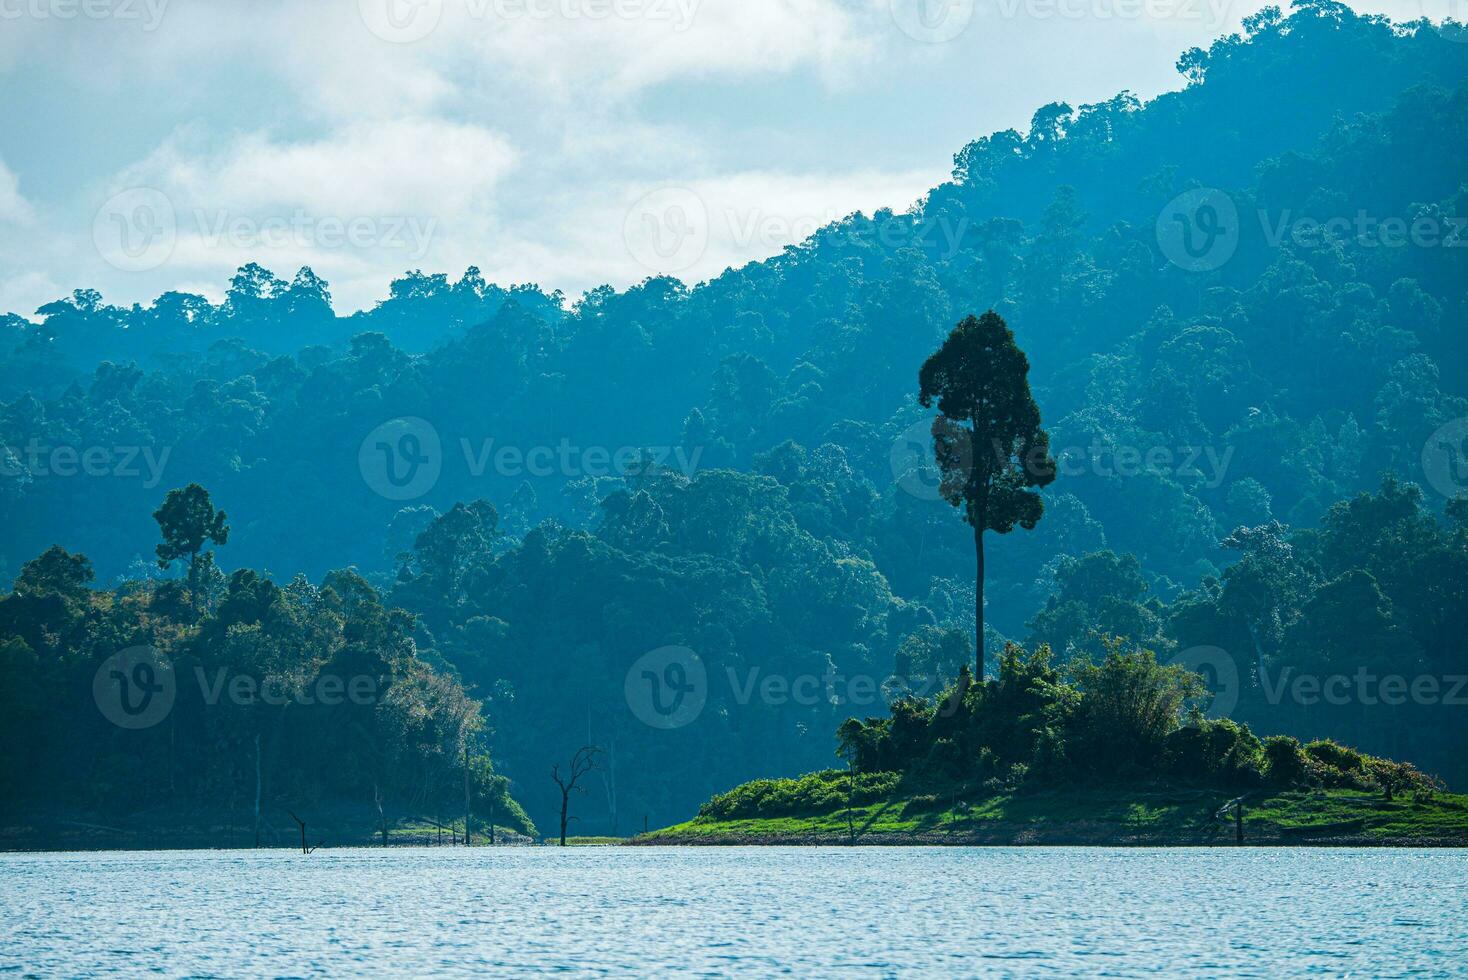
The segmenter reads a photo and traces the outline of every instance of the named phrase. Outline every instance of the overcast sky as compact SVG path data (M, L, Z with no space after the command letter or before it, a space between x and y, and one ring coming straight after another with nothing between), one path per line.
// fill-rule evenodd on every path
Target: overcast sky
M286 278L307 263L331 283L338 311L370 307L407 268L460 275L471 264L502 284L532 282L576 296L601 282L623 287L659 271L697 282L745 260L769 256L828 221L858 209L905 208L950 171L952 153L979 134L1026 125L1034 109L1051 101L1096 102L1127 88L1144 99L1181 85L1173 66L1180 51L1237 28L1254 0L303 0L0 0L0 310L26 313L79 287L98 287L110 302L148 301L169 288L220 298L235 267L254 259ZM1394 0L1368 9L1406 18L1443 15L1455 0Z

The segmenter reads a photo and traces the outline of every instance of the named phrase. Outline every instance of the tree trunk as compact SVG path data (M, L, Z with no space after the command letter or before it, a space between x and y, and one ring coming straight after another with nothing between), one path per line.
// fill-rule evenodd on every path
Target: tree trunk
M467 739L464 745L464 791L465 813L465 846L472 846L471 817L469 757Z
M292 811L288 811L293 820L298 823L301 836L301 846L303 855L309 855L311 851L307 844L306 823Z
M612 836L618 836L618 815L615 764L615 734L610 739L610 750L608 754L608 767L601 773L609 810Z
M187 576L190 609L194 616L195 621L199 618L201 610L197 584L197 564L199 551L194 551L189 558Z
M568 812L569 794L563 792L563 799L560 814L560 835L559 839L561 848L566 846L568 818Z
M255 846L258 850L260 843L262 782L260 734L257 732L254 739L255 749L255 777L254 828Z
M984 606L985 560L983 533L982 527L976 527L974 533L976 556L975 604L976 626L976 666L975 681L980 684L985 680L985 613Z
M374 793L374 801L378 816L382 847L388 846L388 835L386 822L382 802L380 785L375 778L373 785Z

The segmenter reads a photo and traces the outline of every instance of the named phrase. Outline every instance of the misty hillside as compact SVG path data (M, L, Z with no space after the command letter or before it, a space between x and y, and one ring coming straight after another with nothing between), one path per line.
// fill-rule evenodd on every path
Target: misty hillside
M1442 724L1444 704L1377 712L1272 703L1267 690L1281 670L1463 674L1468 616L1468 514L1449 500L1468 489L1458 422L1468 415L1468 188L1468 46L1425 24L1397 25L1321 0L1249 18L1245 32L1179 57L1180 90L1143 103L1124 92L1100 105L1038 107L1028 131L984 135L955 153L953 176L906 212L851 216L774 257L692 286L667 277L572 298L466 274L406 273L371 312L335 316L328 284L308 270L240 269L221 305L178 292L129 310L87 290L0 322L0 510L7 528L4 579L54 543L90 557L101 580L156 578L154 511L169 489L199 482L231 519L211 602L237 597L231 570L253 567L283 583L351 567L389 604L416 614L415 654L485 701L501 763L533 817L548 807L547 760L584 737L636 761L594 790L591 820L671 819L744 778L826 767L837 723L864 710L839 699L773 704L739 694L751 671L791 676L951 674L967 657L960 636L973 629L973 544L967 530L937 492L924 448L932 415L917 404L917 369L962 317L995 309L1016 333L1060 468L1038 529L995 537L989 546L988 643L1048 642L1062 658L1096 657L1112 634L1172 656L1201 646L1222 650L1237 670L1238 715L1265 733L1342 729L1359 745L1462 779L1463 726ZM670 645L695 649L716 679L701 717L671 739L627 716L622 679L639 656ZM376 452L382 443L421 450L429 477L389 480ZM70 479L55 447L108 449L95 474Z

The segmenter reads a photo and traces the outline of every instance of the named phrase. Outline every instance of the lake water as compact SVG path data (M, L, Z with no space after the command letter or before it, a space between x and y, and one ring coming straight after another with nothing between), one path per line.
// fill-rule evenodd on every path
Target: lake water
M526 972L848 975L1139 975L1160 970L1191 976L1451 976L1468 972L1468 852L1332 849L828 848L703 849L581 848L436 849L316 851L182 852L0 855L0 974L49 976L136 975L243 976L522 974Z

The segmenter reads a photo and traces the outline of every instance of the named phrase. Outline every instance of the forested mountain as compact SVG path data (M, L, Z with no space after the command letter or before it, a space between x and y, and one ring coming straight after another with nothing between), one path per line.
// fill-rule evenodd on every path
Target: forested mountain
M1461 781L1466 727L1444 696L1383 712L1270 698L1280 673L1467 674L1468 532L1454 494L1467 490L1468 364L1468 197L1461 160L1468 143L1468 46L1448 28L1395 24L1322 0L1249 17L1244 32L1179 58L1185 87L1144 104L1125 92L1102 104L1039 108L1027 133L997 132L959 150L951 179L904 213L854 214L776 256L691 287L668 277L577 298L413 271L371 312L336 317L327 284L305 268L286 281L255 265L239 270L222 305L172 292L148 307L116 308L88 290L0 324L0 494L6 579L54 543L87 556L104 579L153 577L151 512L168 489L199 482L229 511L236 534L221 564L316 580L346 566L413 615L416 658L459 677L495 722L497 756L538 819L554 791L545 774L583 743L609 751L592 809L620 821L673 819L740 779L827 765L839 721L868 711L859 696L770 699L740 686L764 678L952 674L974 622L972 538L938 494L923 452L931 415L917 405L917 369L963 316L996 309L1031 359L1030 380L1061 466L1037 530L995 538L989 553L988 644L1047 642L1064 658L1098 654L1108 633L1154 648L1163 659L1208 647L1217 684L1233 665L1237 710L1261 734L1329 735ZM661 732L629 714L623 679L642 656L665 646L695 650L710 675L708 707L685 728ZM215 616L241 583L220 575L204 588ZM394 451L419 453L401 482Z

